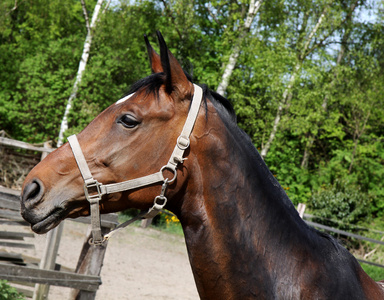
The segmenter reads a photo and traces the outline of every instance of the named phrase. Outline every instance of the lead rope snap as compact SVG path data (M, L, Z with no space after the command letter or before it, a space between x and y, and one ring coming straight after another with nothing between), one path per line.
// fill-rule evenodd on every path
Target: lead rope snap
M167 198L165 196L165 192L168 185L168 178L166 178L163 183L161 191L159 196L155 197L153 207L149 210L155 210L159 211L165 206L167 202ZM159 201L161 202L158 202Z
M154 218L163 208L166 204L167 203L167 199L165 196L165 192L168 185L169 178L165 179L161 190L160 195L155 197L153 206L152 206L144 217L145 218Z

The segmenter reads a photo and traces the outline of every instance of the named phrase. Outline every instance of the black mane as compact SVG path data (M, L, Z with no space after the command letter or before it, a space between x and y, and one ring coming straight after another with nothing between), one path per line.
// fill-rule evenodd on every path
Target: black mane
M145 90L146 95L152 94L158 99L160 87L164 84L165 80L165 73L154 73L144 78L139 80L132 85L129 90L128 94L134 93L140 90ZM230 101L219 94L209 89L204 83L203 85L199 85L203 90L203 99L205 103L205 107L207 107L206 101L208 98L211 102L220 104L227 112L231 116L232 121L236 122L236 115L233 107ZM191 76L186 73L185 74L191 82Z
M128 94L131 94L144 89L147 95L151 94L152 93L154 94L156 98L158 98L159 92L160 87L164 84L165 77L165 73L155 73L141 79L134 83L133 83L128 92Z

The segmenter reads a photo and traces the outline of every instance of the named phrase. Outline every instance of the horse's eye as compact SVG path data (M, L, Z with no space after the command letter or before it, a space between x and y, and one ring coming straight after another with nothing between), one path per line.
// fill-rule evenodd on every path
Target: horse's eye
M132 115L123 115L118 122L121 123L124 127L129 128L133 128L137 126L140 122L135 119Z

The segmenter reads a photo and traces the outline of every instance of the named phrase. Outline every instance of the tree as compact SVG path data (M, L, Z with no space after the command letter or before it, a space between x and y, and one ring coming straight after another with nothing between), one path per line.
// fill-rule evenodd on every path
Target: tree
M82 7L86 23L87 33L83 48L83 52L80 61L76 77L75 83L74 83L70 97L68 99L63 117L61 123L57 145L59 148L63 143L64 137L64 133L68 128L68 115L72 106L72 102L76 97L78 91L78 87L81 82L83 74L85 70L87 64L91 46L93 36L95 28L99 18L99 13L103 4L104 0L98 0L96 4L92 16L92 20L90 24L88 14L86 7L85 0L81 0Z
M340 47L339 51L337 55L335 66L331 72L333 76L326 92L325 93L321 107L324 112L327 112L328 101L337 80L339 72L338 73L338 68L341 64L347 50L347 44L350 38L353 26L353 14L355 10L359 3L356 1L351 3L349 7L345 10L347 15L346 16L345 21L342 27L342 35L340 43ZM313 132L309 132L305 135L307 136L307 140L301 164L301 168L307 168L309 159L309 153L312 146L315 138ZM359 4L362 5L362 3Z
M70 2L52 1L48 3L44 1L18 1L16 6L14 1L5 1L0 7L0 53L0 86L0 126L16 138L25 139L32 142L50 139L57 134L54 123L58 124L60 120L57 116L57 112L64 101L70 83L67 80L73 66L73 56L76 52L78 47L79 26L82 20L80 4L75 1Z
M304 14L302 18L302 22L297 22L297 36L293 38L296 42L293 46L296 50L296 61L292 70L278 106L277 109L271 132L267 141L261 150L261 156L265 158L275 138L278 127L280 123L283 110L289 106L292 99L292 91L293 87L305 60L313 53L315 49L324 45L326 41L333 33L338 24L332 24L332 21L325 25L327 15L328 19L332 20L331 7L329 3L318 3L316 12L312 15L312 2L307 2L299 8L304 7ZM311 16L315 16L313 20ZM298 6L294 6L296 9Z
M245 37L248 32L257 13L262 3L262 0L251 0L245 20L244 24L237 29L239 35L232 48L231 51L228 62L225 67L223 73L222 78L217 88L216 92L222 95L225 95L226 90L228 86L229 80L232 74L237 62L243 41L244 41Z

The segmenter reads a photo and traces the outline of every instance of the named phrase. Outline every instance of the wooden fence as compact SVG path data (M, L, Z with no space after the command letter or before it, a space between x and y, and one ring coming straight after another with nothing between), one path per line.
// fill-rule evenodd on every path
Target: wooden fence
M100 246L90 246L86 241L90 236L90 232L85 235L85 240L75 272L60 271L39 269L37 264L40 259L33 259L24 257L16 252L0 252L0 260L3 261L0 265L0 279L5 279L11 282L36 283L46 285L53 285L58 286L69 287L79 290L74 292L76 299L94 299L99 285L101 284L100 273L103 260L106 249L106 245ZM19 198L14 191L0 187L0 224L4 224L18 226L18 231L0 231L0 235L4 240L11 239L11 242L0 240L0 246L4 247L21 248L29 248L34 247L32 243L24 241L24 237L33 238L34 234L30 231L29 226L22 218L20 214L20 209ZM102 215L102 229L107 232L117 224L117 214ZM70 221L76 221L84 223L90 223L90 219L84 217ZM27 289L20 289L26 296L31 297L33 293ZM38 298L36 288L34 298ZM60 269L60 266L56 265L55 269ZM46 294L41 297L45 298Z
M84 244L80 254L75 272L62 271L54 270L60 268L55 262L61 234L62 228L59 227L49 232L47 240L47 245L41 260L34 258L28 258L14 251L0 254L0 279L5 279L11 282L22 283L31 286L36 285L33 291L23 288L20 289L27 296L37 300L43 299L47 299L50 284L51 285L68 287L75 289L72 294L74 299L94 299L98 288L101 283L100 275L107 244L91 247L87 241L91 236L90 229L85 235ZM29 228L29 225L22 218L20 214L20 192L6 188L0 186L0 225L5 224L14 226L18 226L18 231L5 231L0 229L0 246L13 249L34 247L33 243L25 241L25 238L32 238L34 235ZM30 151L42 153L41 160L50 152L54 150L46 143L41 147L18 141L0 135L0 146L21 148ZM117 223L117 214L111 214L109 215L103 215L101 220L102 230L106 232L115 227ZM90 218L79 218L72 221L76 221L90 224Z

